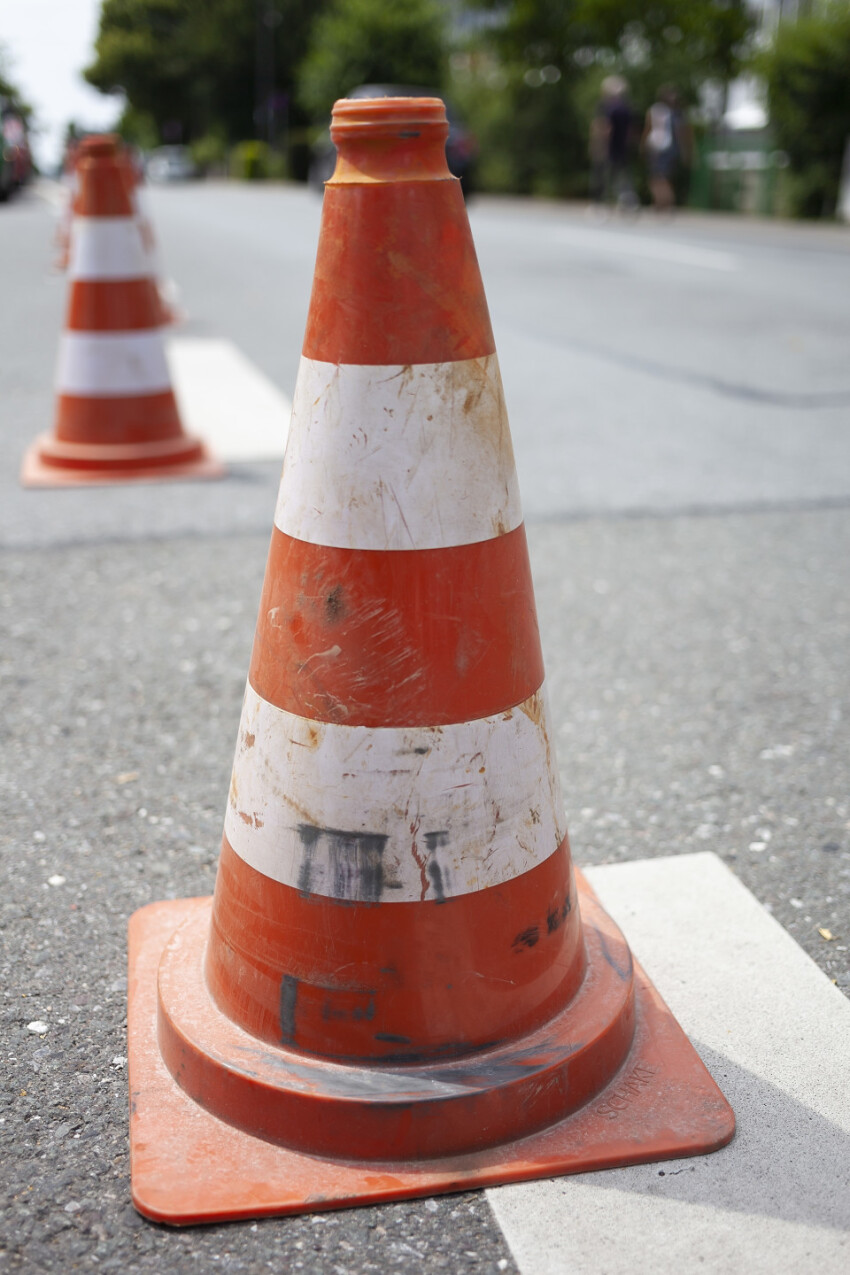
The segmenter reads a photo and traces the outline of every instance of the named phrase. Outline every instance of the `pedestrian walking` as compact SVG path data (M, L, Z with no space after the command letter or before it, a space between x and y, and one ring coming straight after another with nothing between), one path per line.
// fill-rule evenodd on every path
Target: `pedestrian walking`
M656 212L669 213L676 203L676 178L680 165L689 161L690 144L688 127L679 107L677 94L673 86L665 85L659 89L656 101L648 108L641 140L641 147L646 160L650 190Z
M632 210L638 205L631 178L631 166L634 148L635 122L626 81L621 76L608 76L602 83L602 94L591 124L589 142L589 152L591 164L591 198L596 205L601 206L612 204L621 210Z

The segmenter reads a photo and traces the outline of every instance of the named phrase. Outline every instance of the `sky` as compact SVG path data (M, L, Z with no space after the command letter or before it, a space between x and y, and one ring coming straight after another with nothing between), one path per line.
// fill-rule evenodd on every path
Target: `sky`
M82 127L97 130L112 127L121 111L121 99L100 94L82 80L81 70L92 61L102 0L0 0L0 45L5 49L9 77L24 98L35 108L37 124L42 128L31 140L38 163L47 171L59 161L66 124L72 119Z

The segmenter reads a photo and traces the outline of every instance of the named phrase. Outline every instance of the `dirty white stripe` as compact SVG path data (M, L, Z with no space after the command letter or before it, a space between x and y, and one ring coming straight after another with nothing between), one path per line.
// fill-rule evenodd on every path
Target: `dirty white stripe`
M148 332L108 333L65 332L60 339L57 373L57 392L85 396L138 395L165 391L171 387L161 331L157 329Z
M559 781L552 765L544 688L511 711L469 722L438 727L378 728L333 725L301 718L266 702L247 686L225 822L226 835L236 854L262 874L305 892L350 900L395 902L433 900L481 890L516 877L550 857L566 835Z
M72 222L69 274L72 279L91 281L104 281L147 277L151 272L136 219L130 216L116 217L77 217Z
M336 365L302 358L295 389L292 418L275 520L283 532L308 542L345 548L391 550L444 547L486 540L518 527L522 519L513 453L497 357L493 356L446 363L399 366Z

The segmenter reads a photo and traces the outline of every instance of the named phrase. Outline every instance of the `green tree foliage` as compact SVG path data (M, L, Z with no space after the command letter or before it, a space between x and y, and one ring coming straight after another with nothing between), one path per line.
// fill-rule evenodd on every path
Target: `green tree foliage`
M359 84L388 83L440 88L444 79L446 54L444 10L430 0L332 0L331 5L315 24L308 52L299 74L300 99L316 120L328 116L334 102Z
M96 61L84 71L85 78L96 88L105 93L123 91L132 109L137 113L149 115L159 128L176 120L190 132L193 124L190 100L198 91L191 82L195 71L188 30L192 0L104 0L95 47Z
M585 45L616 59L619 70L628 75L636 97L648 104L661 83L674 83L683 97L694 99L700 83L710 79L726 84L737 74L748 53L748 41L753 29L753 15L745 0L657 0L648 6L644 0L576 0L576 25L583 31Z
M832 215L836 206L844 147L850 133L850 5L834 3L818 14L780 25L773 48L761 58L760 68L767 81L770 119L778 145L787 152L790 163L793 210L804 216Z
M554 195L572 193L586 166L586 135L576 99L576 88L582 73L574 58L581 37L575 23L576 0L515 0L508 10L506 24L491 31L490 40L498 65L489 77L493 90L502 97L503 110L495 117L496 129L484 129L481 142L486 155L491 148L503 152L506 186L519 191Z
M210 134L236 140L256 133L258 45L271 44L271 57L263 59L269 68L270 89L292 102L295 70L304 53L312 20L322 7L321 0L103 0L94 62L85 72L86 79L102 92L124 91L130 108L129 122L138 129L149 119L162 139L188 141Z
M490 63L475 51L453 87L470 114L482 143L481 177L483 184L540 193L577 194L586 190L588 163L588 131L603 77L615 71L626 77L638 121L662 84L673 83L684 100L694 100L700 83L711 77L725 83L735 75L746 53L752 22L744 0L656 0L649 6L642 0L509 0L466 0L470 10L491 10L495 20L490 29L474 35L471 42L490 50ZM495 182L488 181L488 170L498 176Z

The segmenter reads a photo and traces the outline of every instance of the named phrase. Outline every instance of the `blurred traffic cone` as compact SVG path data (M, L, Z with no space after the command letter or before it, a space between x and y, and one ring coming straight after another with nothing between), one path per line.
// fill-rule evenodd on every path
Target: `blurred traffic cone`
M185 317L178 305L176 285L173 280L164 280L156 238L150 213L142 194L143 177L126 147L120 154L120 162L124 173L131 205L148 262L150 275L154 282L159 305L161 322L165 325L175 324L182 321Z
M62 200L55 232L56 256L53 267L63 272L68 267L70 256L71 229L73 220L78 185L77 166L79 155L79 144L74 138L68 142L63 164L61 191Z
M131 1167L135 1205L150 1218L183 1223L390 1199L714 1149L731 1137L734 1117L692 1048L631 957L623 937L572 871L549 723L534 602L510 438L493 338L459 184L446 170L444 104L432 98L337 102L331 130L340 155L325 200L312 299L230 790L215 898L157 903L135 914L130 924Z
M181 477L217 477L224 471L199 440L186 435L180 422L165 355L159 303L133 215L114 137L87 138L80 149L79 182L72 232L67 330L61 337L57 376L57 408L53 434L39 437L24 458L21 479L24 484L46 486Z

